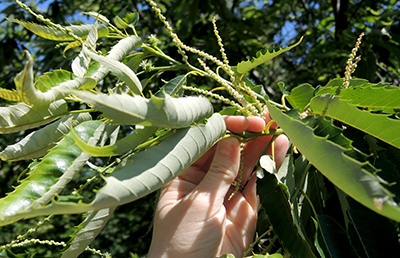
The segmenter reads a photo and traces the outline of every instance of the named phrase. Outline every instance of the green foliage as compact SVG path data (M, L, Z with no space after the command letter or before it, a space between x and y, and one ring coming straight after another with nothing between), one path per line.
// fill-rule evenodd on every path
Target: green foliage
M50 57L69 60L62 68L36 76L34 70L48 66L48 70L60 67L49 60L43 44L31 53L24 49L27 60L13 75L15 86L0 89L0 97L6 100L0 110L0 133L7 133L20 139L8 145L0 154L3 161L33 160L19 180L11 181L17 187L0 200L0 222L2 228L33 221L37 216L86 213L86 218L75 228L70 227L67 243L28 238L34 230L4 243L9 245L0 246L0 257L33 257L35 250L19 251L18 245L56 244L63 247L48 253L49 257L76 257L85 252L105 256L105 251L88 248L107 227L125 206L147 196L172 180L228 133L221 115L216 112L266 117L267 107L272 118L280 128L259 134L235 135L244 138L285 133L292 144L280 169L276 171L273 157L263 156L260 161L258 192L262 206L256 240L246 254L253 252L253 257L350 257L386 256L400 251L397 232L400 220L399 157L399 90L393 78L398 74L396 32L387 42L375 37L394 22L389 11L364 10L354 18L356 25L367 29L369 22L379 21L379 29L367 32L366 46L360 50L362 58L354 74L369 79L348 79L336 78L343 71L349 51L346 47L354 44L354 33L337 20L336 38L342 45L329 39L334 17L324 14L325 3L309 11L319 19L322 35L316 35L315 27L297 34L307 36L286 47L266 47L251 38L263 39L274 34L275 28L267 31L268 35L255 36L261 29L253 24L269 17L250 4L241 10L239 21L234 19L234 8L222 8L211 1L196 8L194 1L166 1L162 5L142 10L146 15L124 9L110 16L93 12L86 13L96 19L95 23L63 26L38 15L17 0L20 6L45 25L23 19L8 17L9 24L20 24L39 37L57 42L63 50ZM192 40L187 31L206 29L211 12L221 12L230 23L220 32L207 33L202 40L208 44L190 44L198 46L207 45L209 54L184 44ZM159 7L179 11L174 17L177 35L162 16ZM288 0L265 9L268 15L286 15ZM371 45L393 50L393 57L378 57L388 61L376 66L378 56ZM289 86L279 83L283 96L281 104L276 102L277 93L271 84L283 79ZM295 65L288 61L288 50L300 61ZM393 84L376 81L371 72L389 80ZM301 16L296 18L299 23L315 24ZM318 44L309 44L308 38L318 37ZM315 64L317 59L328 60L323 66ZM218 45L210 43L211 36L217 36ZM222 62L210 54L222 53ZM165 33L159 30L162 22L167 28ZM229 32L236 24L238 33ZM172 41L178 50L168 48ZM200 16L204 18L201 25L196 19ZM159 33L159 41L150 31ZM37 229L44 228L43 223L37 223ZM310 71L304 64L314 64ZM152 8L161 22L155 20ZM197 57L200 65L193 65ZM309 77L302 77L306 69ZM287 15L289 21L295 20L292 16ZM325 80L326 86L317 86ZM135 222L143 222L143 216Z
M240 62L237 66L237 72L243 74L266 62L269 61L275 57L295 47L301 43L302 39L302 37L298 42L292 45L285 48L278 47L274 46L269 47L262 51L257 52L255 57L251 60L245 61Z

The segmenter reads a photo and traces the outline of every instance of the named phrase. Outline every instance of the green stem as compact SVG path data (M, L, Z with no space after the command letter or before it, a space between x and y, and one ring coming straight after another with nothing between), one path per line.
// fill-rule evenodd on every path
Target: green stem
M182 65L182 63L177 61L164 53L163 52L159 50L155 50L155 49L147 45L143 44L142 45L141 47L150 52L164 59L177 65Z
M255 245L268 234L272 232L273 228L271 226L268 230L258 237L257 238L250 246L248 250L243 253L243 257L250 255Z
M81 110L74 110L70 111L70 114L83 113L94 112L97 110L93 109L85 109Z
M261 132L257 133L251 132L233 133L232 135L234 136L242 139L246 139L256 137L260 137L270 135L277 135L284 134L284 133L283 129L279 128L275 130L269 130L269 133Z

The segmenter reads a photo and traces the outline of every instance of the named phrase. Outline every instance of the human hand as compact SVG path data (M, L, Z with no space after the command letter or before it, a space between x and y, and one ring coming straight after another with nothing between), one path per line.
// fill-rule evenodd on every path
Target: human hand
M256 176L253 172L254 167L260 156L270 140L271 136L258 137L256 141L247 143L244 148L243 165L243 172L241 186L247 185L242 192L238 192L229 201L228 199L234 190L233 183L238 174L240 165L240 142L234 137L223 139L187 169L183 173L161 189L160 197L155 213L153 238L147 258L171 257L200 258L213 257L231 253L236 257L240 257L253 241L256 225L259 201L256 191ZM261 132L265 127L265 121L257 117L225 116L226 128L235 133L240 133L244 131ZM284 136L279 136L275 141L275 159L277 167L281 165L288 147L288 139ZM246 179L250 177L250 178L246 185Z

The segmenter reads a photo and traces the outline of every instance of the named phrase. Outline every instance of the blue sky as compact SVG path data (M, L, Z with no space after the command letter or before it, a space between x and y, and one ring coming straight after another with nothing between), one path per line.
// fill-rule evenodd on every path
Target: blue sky
M284 27L282 29L282 35L277 35L274 39L275 42L281 42L283 46L287 46L290 41L291 40L297 36L297 34L295 28L295 23L293 22L286 22ZM81 20L85 22L90 23L94 21L94 19L90 17L89 20L86 15L77 14L70 18L71 23L74 20ZM49 5L53 0L43 0L38 6L39 10L43 11L46 10ZM12 3L13 2L5 3L4 1L0 0L0 12ZM4 15L0 13L0 21L2 21L4 17ZM263 3L263 1L259 1L260 8Z
M43 0L45 1L41 1L41 2L38 6L39 10L43 11L47 9L50 3L54 1L55 0ZM72 19L71 17L71 21L74 20L78 19L84 21L84 22L88 21L87 16L76 14ZM12 2L10 2L6 3L1 0L0 1L0 12L9 6ZM4 17L4 16L1 12L0 14L0 21L2 21Z

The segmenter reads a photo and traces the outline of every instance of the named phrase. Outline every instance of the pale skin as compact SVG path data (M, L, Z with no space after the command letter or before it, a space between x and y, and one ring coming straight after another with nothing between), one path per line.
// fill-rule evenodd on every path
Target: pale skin
M247 143L244 150L243 179L249 179L246 185L246 180L242 180L242 186L246 187L237 193L228 201L229 197L234 190L233 183L238 174L240 163L240 143L238 139L231 137L220 140L217 144L175 179L161 189L160 197L155 214L153 236L148 258L164 258L171 257L200 258L215 257L230 253L240 258L253 241L256 228L257 215L260 205L256 190L256 182L257 178L253 170L260 156L270 140L271 136L263 136L253 142ZM257 117L226 116L224 118L228 130L235 133L240 133L245 131L260 132L264 130L267 121ZM282 135L275 139L274 150L275 160L277 167L281 165L288 147L288 139ZM269 155L272 150L268 150Z

